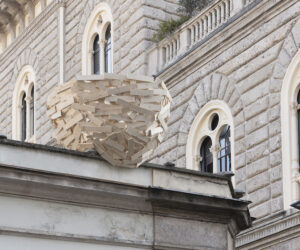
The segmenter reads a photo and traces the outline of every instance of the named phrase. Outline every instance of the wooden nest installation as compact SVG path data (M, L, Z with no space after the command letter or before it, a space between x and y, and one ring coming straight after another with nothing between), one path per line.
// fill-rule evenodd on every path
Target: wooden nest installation
M115 166L130 167L136 167L147 160L151 155L158 145L163 139L163 135L167 129L167 121L170 115L170 109L171 97L165 85L161 80L143 76L124 76L113 74L106 74L99 76L91 76L81 77L64 85L56 87L48 98L47 107L47 113L51 120L54 126L53 138L55 138L58 144L66 148L75 150L84 151L91 149L96 149L99 154L110 163Z

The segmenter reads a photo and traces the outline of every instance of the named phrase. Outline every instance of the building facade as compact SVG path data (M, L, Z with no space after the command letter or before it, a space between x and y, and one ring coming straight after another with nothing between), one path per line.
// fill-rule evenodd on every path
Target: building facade
M171 163L180 168L210 173L234 172L233 183L235 189L245 193L243 198L253 202L249 205L251 216L256 218L251 228L240 233L235 242L237 249L300 249L300 214L291 205L300 201L299 146L299 127L300 27L300 3L296 0L249 1L235 0L215 0L205 9L182 25L178 30L157 44L151 40L161 21L179 17L177 11L179 6L177 0L125 0L106 1L94 0L15 1L0 1L1 10L0 19L1 28L0 63L0 130L10 139L51 145L52 126L46 114L46 100L52 88L82 75L110 73L153 75L164 80L173 98L169 130L150 161L157 164Z

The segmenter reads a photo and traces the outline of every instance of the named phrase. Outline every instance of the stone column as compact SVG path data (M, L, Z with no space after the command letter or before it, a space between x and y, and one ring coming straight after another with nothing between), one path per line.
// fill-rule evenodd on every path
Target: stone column
M217 144L214 145L214 143L210 149L211 152L213 156L213 173L218 173L218 154L220 150L220 146Z
M105 72L105 45L106 43L105 39L101 39L99 42L100 46L100 74L104 74Z

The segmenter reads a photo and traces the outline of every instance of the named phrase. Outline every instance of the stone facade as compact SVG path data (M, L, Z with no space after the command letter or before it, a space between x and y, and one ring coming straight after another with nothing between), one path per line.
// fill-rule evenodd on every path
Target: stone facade
M46 7L40 15L36 17L23 33L14 40L10 46L8 46L0 56L0 81L1 87L0 128L7 136L11 138L12 132L12 97L16 79L23 66L28 65L32 66L36 74L36 108L35 112L36 140L37 143L45 144L50 141L52 130L51 125L46 115L46 102L50 90L59 83L59 60L60 32L59 28L60 20L59 11L62 6L64 9L64 38L65 42L64 69L64 77L67 82L72 79L77 75L81 75L81 56L82 38L88 17L95 7L100 3L105 1L97 0L76 1L70 0L68 1L53 1ZM146 50L153 44L152 37L160 21L177 17L177 11L178 5L176 0L162 1L149 0L145 1L138 0L126 1L117 0L115 1L106 1L110 6L113 14L114 32L115 32L114 43L114 73L130 73L145 74L147 65L146 55Z
M273 1L266 3L260 3L245 14L243 20L229 24L211 40L208 41L164 71L158 76L166 81L173 98L172 112L167 136L157 150L157 158L152 161L163 164L169 161L175 163L177 167L186 167L186 144L190 126L196 115L204 104L213 99L223 100L231 109L234 121L235 167L235 174L236 188L246 191L246 198L254 202L250 205L252 215L258 219L277 212L283 209L281 173L280 94L282 82L287 68L300 46L300 42L298 33L300 5L297 1ZM254 21L253 25L249 27L249 22ZM270 11L264 13L266 9ZM272 11L272 15L267 13Z
M185 48L184 54L174 58L170 64L158 69L152 65L157 62L153 53L160 45L153 45L152 36L157 28L159 21L178 16L175 11L178 7L176 0L138 0L106 1L111 6L114 22L114 73L134 73L155 75L165 81L173 98L171 117L169 121L169 129L163 143L158 148L152 159L152 163L163 164L170 162L181 168L186 168L186 145L191 125L201 108L210 100L223 100L230 108L234 122L234 158L235 188L245 191L245 199L252 201L250 205L251 216L255 217L257 221L253 228L241 234L236 245L238 249L297 249L300 235L299 216L295 210L284 211L282 173L282 157L280 103L282 85L287 69L300 48L300 4L298 0L246 1L249 5L244 8L234 9L232 16L209 34L206 38ZM37 75L36 90L36 143L47 144L51 137L51 125L46 115L46 100L49 92L59 81L59 9L62 1L54 1L35 20L0 56L0 128L10 139L11 135L12 92L18 73L24 65L31 64ZM81 42L83 33L89 14L100 1L91 1L67 0L65 4L65 32L64 77L67 82L81 73ZM185 38L189 31L183 24L181 36ZM294 237L286 237L290 231ZM172 36L167 39L172 42ZM187 42L181 45L189 46Z

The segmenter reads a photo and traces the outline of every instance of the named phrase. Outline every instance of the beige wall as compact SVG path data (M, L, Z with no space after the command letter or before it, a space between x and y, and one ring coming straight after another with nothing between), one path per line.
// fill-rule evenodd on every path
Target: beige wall
M161 1L151 0L143 1L129 0L125 1L117 0L112 1L90 0L67 0L65 4L65 80L68 81L76 76L81 74L81 54L82 38L87 20L93 9L96 6L101 2L107 2L110 6L113 14L114 30L114 69L115 73L138 73L143 74L146 70L146 49L153 44L152 39L153 34L157 28L159 21L171 18L172 17L176 18L177 0ZM17 76L24 65L32 65L37 77L36 88L35 118L36 134L36 142L44 144L48 143L51 138L52 128L46 113L46 103L48 95L53 87L59 83L59 50L60 46L59 29L60 18L59 17L59 9L62 5L53 1L24 31L0 56L0 131L3 131L10 139L12 134L12 96Z
M245 14L243 18L226 26L210 40L203 44L193 52L162 73L160 77L165 80L174 99L168 132L164 141L158 148L153 162L163 164L169 161L175 163L177 167L186 167L186 145L190 127L196 115L207 102L214 99L224 100L231 109L234 121L235 163L235 177L236 187L246 192L245 198L254 202L250 205L252 217L260 218L275 213L283 209L281 151L280 98L281 85L287 68L300 46L299 31L299 23L300 3L296 1L264 1L256 7ZM218 83L207 80L214 73L222 74L229 81Z

